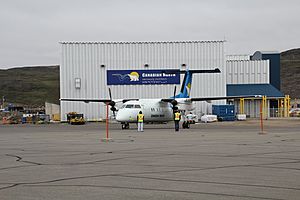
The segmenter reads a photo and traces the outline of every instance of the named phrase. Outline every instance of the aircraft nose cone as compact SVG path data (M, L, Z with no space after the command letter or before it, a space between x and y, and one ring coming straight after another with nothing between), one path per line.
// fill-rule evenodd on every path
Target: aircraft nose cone
M121 118L119 112L116 116L116 120L119 121L121 121Z
M120 122L132 122L136 120L137 113L133 112L135 113L130 112L127 110L119 110L116 116L116 120Z
M116 120L120 122L122 122L126 121L126 113L125 113L121 110L119 110L116 116Z

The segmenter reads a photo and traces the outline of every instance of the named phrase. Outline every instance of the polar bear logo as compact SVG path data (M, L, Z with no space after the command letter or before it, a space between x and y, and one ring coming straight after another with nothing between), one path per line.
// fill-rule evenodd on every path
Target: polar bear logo
M139 81L139 74L136 72L131 72L131 73L127 75L130 77L130 81Z

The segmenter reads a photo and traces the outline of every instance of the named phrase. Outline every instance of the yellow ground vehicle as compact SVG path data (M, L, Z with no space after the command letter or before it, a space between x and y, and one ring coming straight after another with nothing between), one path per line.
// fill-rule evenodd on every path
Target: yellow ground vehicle
M74 125L80 125L85 124L84 116L83 114L79 114L75 112L71 112L67 114L67 120L69 124Z

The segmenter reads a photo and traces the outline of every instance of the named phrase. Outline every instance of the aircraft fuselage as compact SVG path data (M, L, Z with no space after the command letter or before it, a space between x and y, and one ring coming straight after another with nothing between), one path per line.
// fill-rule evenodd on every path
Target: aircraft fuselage
M116 116L116 120L119 122L128 123L133 123L137 122L137 114L141 111L143 112L144 116L144 122L163 122L172 121L173 119L173 113L172 106L170 103L166 102L162 102L161 99L141 99L137 101L129 101L123 104L123 105L119 110Z

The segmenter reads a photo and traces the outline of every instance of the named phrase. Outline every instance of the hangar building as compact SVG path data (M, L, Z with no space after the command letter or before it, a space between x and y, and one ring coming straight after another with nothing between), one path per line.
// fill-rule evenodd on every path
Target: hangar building
M227 96L254 95L262 95L266 96L264 112L266 117L277 117L284 116L283 111L283 106L278 111L279 103L289 100L278 90L278 83L280 83L280 60L278 59L279 53L275 52L262 53L258 51L252 56L244 56L232 55L227 57L226 65L227 73ZM260 110L261 98L250 98L248 99L243 99L242 103L238 98L234 101L236 113L245 113L249 117L260 117Z
M193 97L226 96L226 63L224 45L224 41L172 41L168 42L61 42L60 88L60 98L90 99L98 99L109 98L107 82L107 70L117 70L178 69L183 70L187 68L192 69L210 69L219 68L222 73L212 74L194 74L191 95ZM174 84L164 85L114 85L110 86L113 99L131 98L164 98L173 96ZM83 113L88 120L98 120L105 117L105 105L102 103L95 103L73 102L61 101L61 120L66 122L66 113L73 111ZM197 102L195 105L195 114L200 115L209 111L210 106L205 102ZM215 104L222 104L227 103L223 100L212 102ZM178 83L177 88L181 88Z
M253 56L247 55L237 55L225 56L225 41L159 41L157 42L61 42L60 87L60 97L67 99L109 99L108 87L111 88L113 99L133 98L165 98L173 96L174 84L155 84L127 85L123 84L109 85L108 71L115 70L154 70L175 69L179 70L194 69L212 69L219 68L222 73L210 74L194 74L191 92L192 97L232 96L247 95L266 95L267 97L265 104L268 109L278 107L283 104L284 95L279 91L280 87L280 58L278 52L265 52L259 51L255 52ZM61 120L66 122L66 114L70 112L74 112L84 113L87 120L99 120L105 118L105 105L102 103L90 103L61 101ZM246 99L242 105L240 100L234 100L237 113L245 113L249 117L259 117L260 109L261 99ZM194 113L200 116L207 113L211 113L211 104L225 104L226 100L208 102L196 102ZM268 117L273 116L271 110L266 111ZM180 88L180 84L177 84L177 88Z

